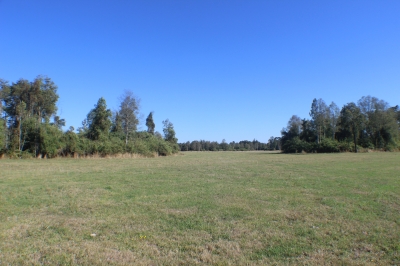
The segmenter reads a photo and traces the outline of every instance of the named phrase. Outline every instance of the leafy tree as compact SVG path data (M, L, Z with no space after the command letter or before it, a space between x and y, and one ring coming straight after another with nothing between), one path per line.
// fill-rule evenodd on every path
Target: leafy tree
M376 110L384 110L388 109L388 103L375 97L372 97L368 95L369 96L364 96L357 102L359 107L362 114L368 116L368 114L372 113Z
M360 131L362 128L365 120L364 117L361 112L360 108L356 106L356 104L352 102L345 105L342 109L340 113L340 125L343 129L347 129L352 134L354 145L354 149L356 153L357 151L357 140L359 136Z
M302 122L302 131L300 134L300 139L307 142L311 143L315 143L316 141L316 137L314 129L311 121L306 119L303 119Z
M87 133L88 138L92 140L99 140L103 136L108 136L109 131L111 126L111 111L107 107L104 97L100 98L95 106L95 108L90 111L87 117L88 128Z
M397 114L393 108L389 108L389 104L386 102L375 97L368 96L364 96L358 101L358 105L365 119L365 133L369 140L371 144L376 148L386 148L390 146L394 146L396 141L398 138L398 133Z
M154 135L155 125L154 121L153 120L153 112L152 113L151 111L146 119L146 125L148 129L147 132L149 132L149 133Z
M300 135L302 131L302 122L301 118L296 115L293 115L289 120L288 122L286 131L290 131L294 134L296 135Z
M396 119L396 115L391 108L386 110L376 110L369 115L369 127L371 130L371 136L373 141L376 148L381 148L390 146L394 145L395 141L397 140L399 131L398 125Z
M318 100L315 98L312 103L310 114L313 127L315 133L317 137L317 143L321 143L320 142L325 135L326 123L327 111L327 107L325 103L322 99L318 99Z
M281 132L281 141L282 149L286 152L288 152L288 150L285 151L285 148L292 147L294 142L289 144L285 144L295 138L298 138L300 142L299 137L302 131L302 122L301 118L296 115L293 115L289 120L286 128L283 128ZM290 148L290 151L294 149ZM296 144L298 142L296 141L295 141Z
M10 85L3 80L0 82L1 90L0 98L4 104L4 109L6 121L9 127L10 139L10 144L9 148L12 150L18 150L22 151L24 148L33 150L37 150L39 143L39 131L40 123L44 121L48 121L52 115L54 115L57 109L56 107L56 103L58 99L57 87L49 77L38 76L33 82L23 79L18 80L17 82ZM34 144L31 143L25 147L26 135L29 130L30 139L33 140ZM37 122L33 124L31 122L25 123L26 118L30 121L35 118ZM29 126L29 128L24 128L24 125ZM31 149L34 145L35 149Z
M42 76L38 76L31 84L30 92L29 90L28 95L28 99L26 100L27 108L32 115L36 115L40 120L44 119L48 119L55 114L57 110L56 103L59 97L57 93L58 88L50 78Z
M137 119L139 107L139 101L138 99L134 97L133 93L130 91L125 91L123 95L120 99L121 100L120 104L120 108L118 112L119 118L120 116L122 128L125 135L125 145L127 145L129 137L129 135L137 130L137 126L139 122L138 117Z
M164 139L169 142L173 143L177 143L178 139L175 136L175 131L172 123L167 119L162 122L164 127L163 126Z
M48 119L57 112L56 103L59 97L57 93L57 87L51 79L47 77L38 76L33 82L23 79L21 79L9 86L3 83L3 94L5 105L5 110L11 119L16 115L17 107L21 102L25 103L25 111L28 117L35 116L40 122L44 119Z
M337 126L340 114L340 110L337 105L333 102L328 106L328 113L329 125L332 136L332 139L335 139L335 134L337 131Z

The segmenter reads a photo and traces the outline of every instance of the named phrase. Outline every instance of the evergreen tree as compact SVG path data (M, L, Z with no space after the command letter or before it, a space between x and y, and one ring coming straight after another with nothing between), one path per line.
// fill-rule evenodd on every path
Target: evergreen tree
M108 136L111 125L111 111L107 107L105 99L102 96L98 101L94 109L91 110L87 117L88 127L87 137L92 140L99 140L103 136Z
M155 128L155 124L153 120L153 112L150 112L147 118L146 119L146 125L148 129L147 132L149 132L149 133L154 135Z

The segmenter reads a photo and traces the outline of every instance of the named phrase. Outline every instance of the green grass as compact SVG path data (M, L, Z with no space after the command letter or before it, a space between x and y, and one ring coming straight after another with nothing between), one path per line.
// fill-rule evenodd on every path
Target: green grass
M0 160L0 265L76 265L110 264L121 265L175 265L200 264L233 265L297 264L312 265L400 265L400 153L328 154L291 155L262 152L189 152L169 157L125 159Z

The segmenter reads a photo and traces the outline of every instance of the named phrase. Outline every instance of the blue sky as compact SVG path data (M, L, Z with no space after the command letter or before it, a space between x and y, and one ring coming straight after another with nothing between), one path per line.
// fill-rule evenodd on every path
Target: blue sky
M78 127L100 97L105 97L109 109L118 109L118 97L126 90L130 90L141 99L141 112L145 118L153 110L157 130L162 132L162 120L168 118L173 122L179 142L202 139L235 141L256 139L266 142L270 136L277 136L293 114L307 119L313 98L322 98L329 104L332 100L340 107L369 94L387 101L392 105L400 104L400 0L378 1L215 1L199 0L169 1L87 0L83 1L25 0L0 0L0 77L13 83L21 78L32 80L38 75L47 75L59 86L58 114L67 121L67 126Z

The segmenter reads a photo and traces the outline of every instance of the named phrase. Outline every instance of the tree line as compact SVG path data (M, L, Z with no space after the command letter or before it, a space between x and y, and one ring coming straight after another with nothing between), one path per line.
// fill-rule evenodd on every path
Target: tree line
M163 135L155 130L155 125L151 111L146 120L147 131L138 131L139 101L130 91L126 91L119 100L119 109L113 112L108 109L104 98L100 98L93 108L89 112L76 132L72 126L66 132L61 129L66 125L66 121L58 116L56 104L59 98L56 85L49 77L39 76L32 81L21 79L14 83L10 83L0 79L0 156L7 156L12 158L47 157L52 158L57 156L70 157L97 155L104 156L123 153L140 154L147 156L162 155L168 155L178 152L179 148L173 125L168 119L163 121Z
M178 143L181 151L248 151L261 150L265 150L276 149L274 148L270 148L269 144L260 142L256 140L251 141L245 140L237 142L233 141L229 143L227 143L224 138L221 143L214 141L208 141L204 140L194 141L182 143Z
M270 137L267 143L262 143L256 140L248 141L232 142L228 143L224 140L220 143L213 141L208 141L202 140L183 143L179 143L180 151L241 151L264 150L280 150L286 153L315 152L357 152L361 150L379 150L388 151L400 149L400 109L398 105L394 106L390 106L386 101L370 96L364 96L356 103L352 102L345 105L340 109L334 102L328 105L323 99L314 99L311 105L310 118L303 119L294 114L289 120L286 127L282 129L280 137Z
M400 146L400 109L398 105L394 106L390 106L386 101L370 96L364 96L356 103L352 102L344 105L340 110L334 102L328 105L321 99L314 99L311 105L311 109L309 113L311 119L302 119L294 114L289 120L286 128L283 128L281 132L280 143L282 151L287 153L308 152L335 152L346 151L357 152L364 149L391 151L392 150L398 150Z

